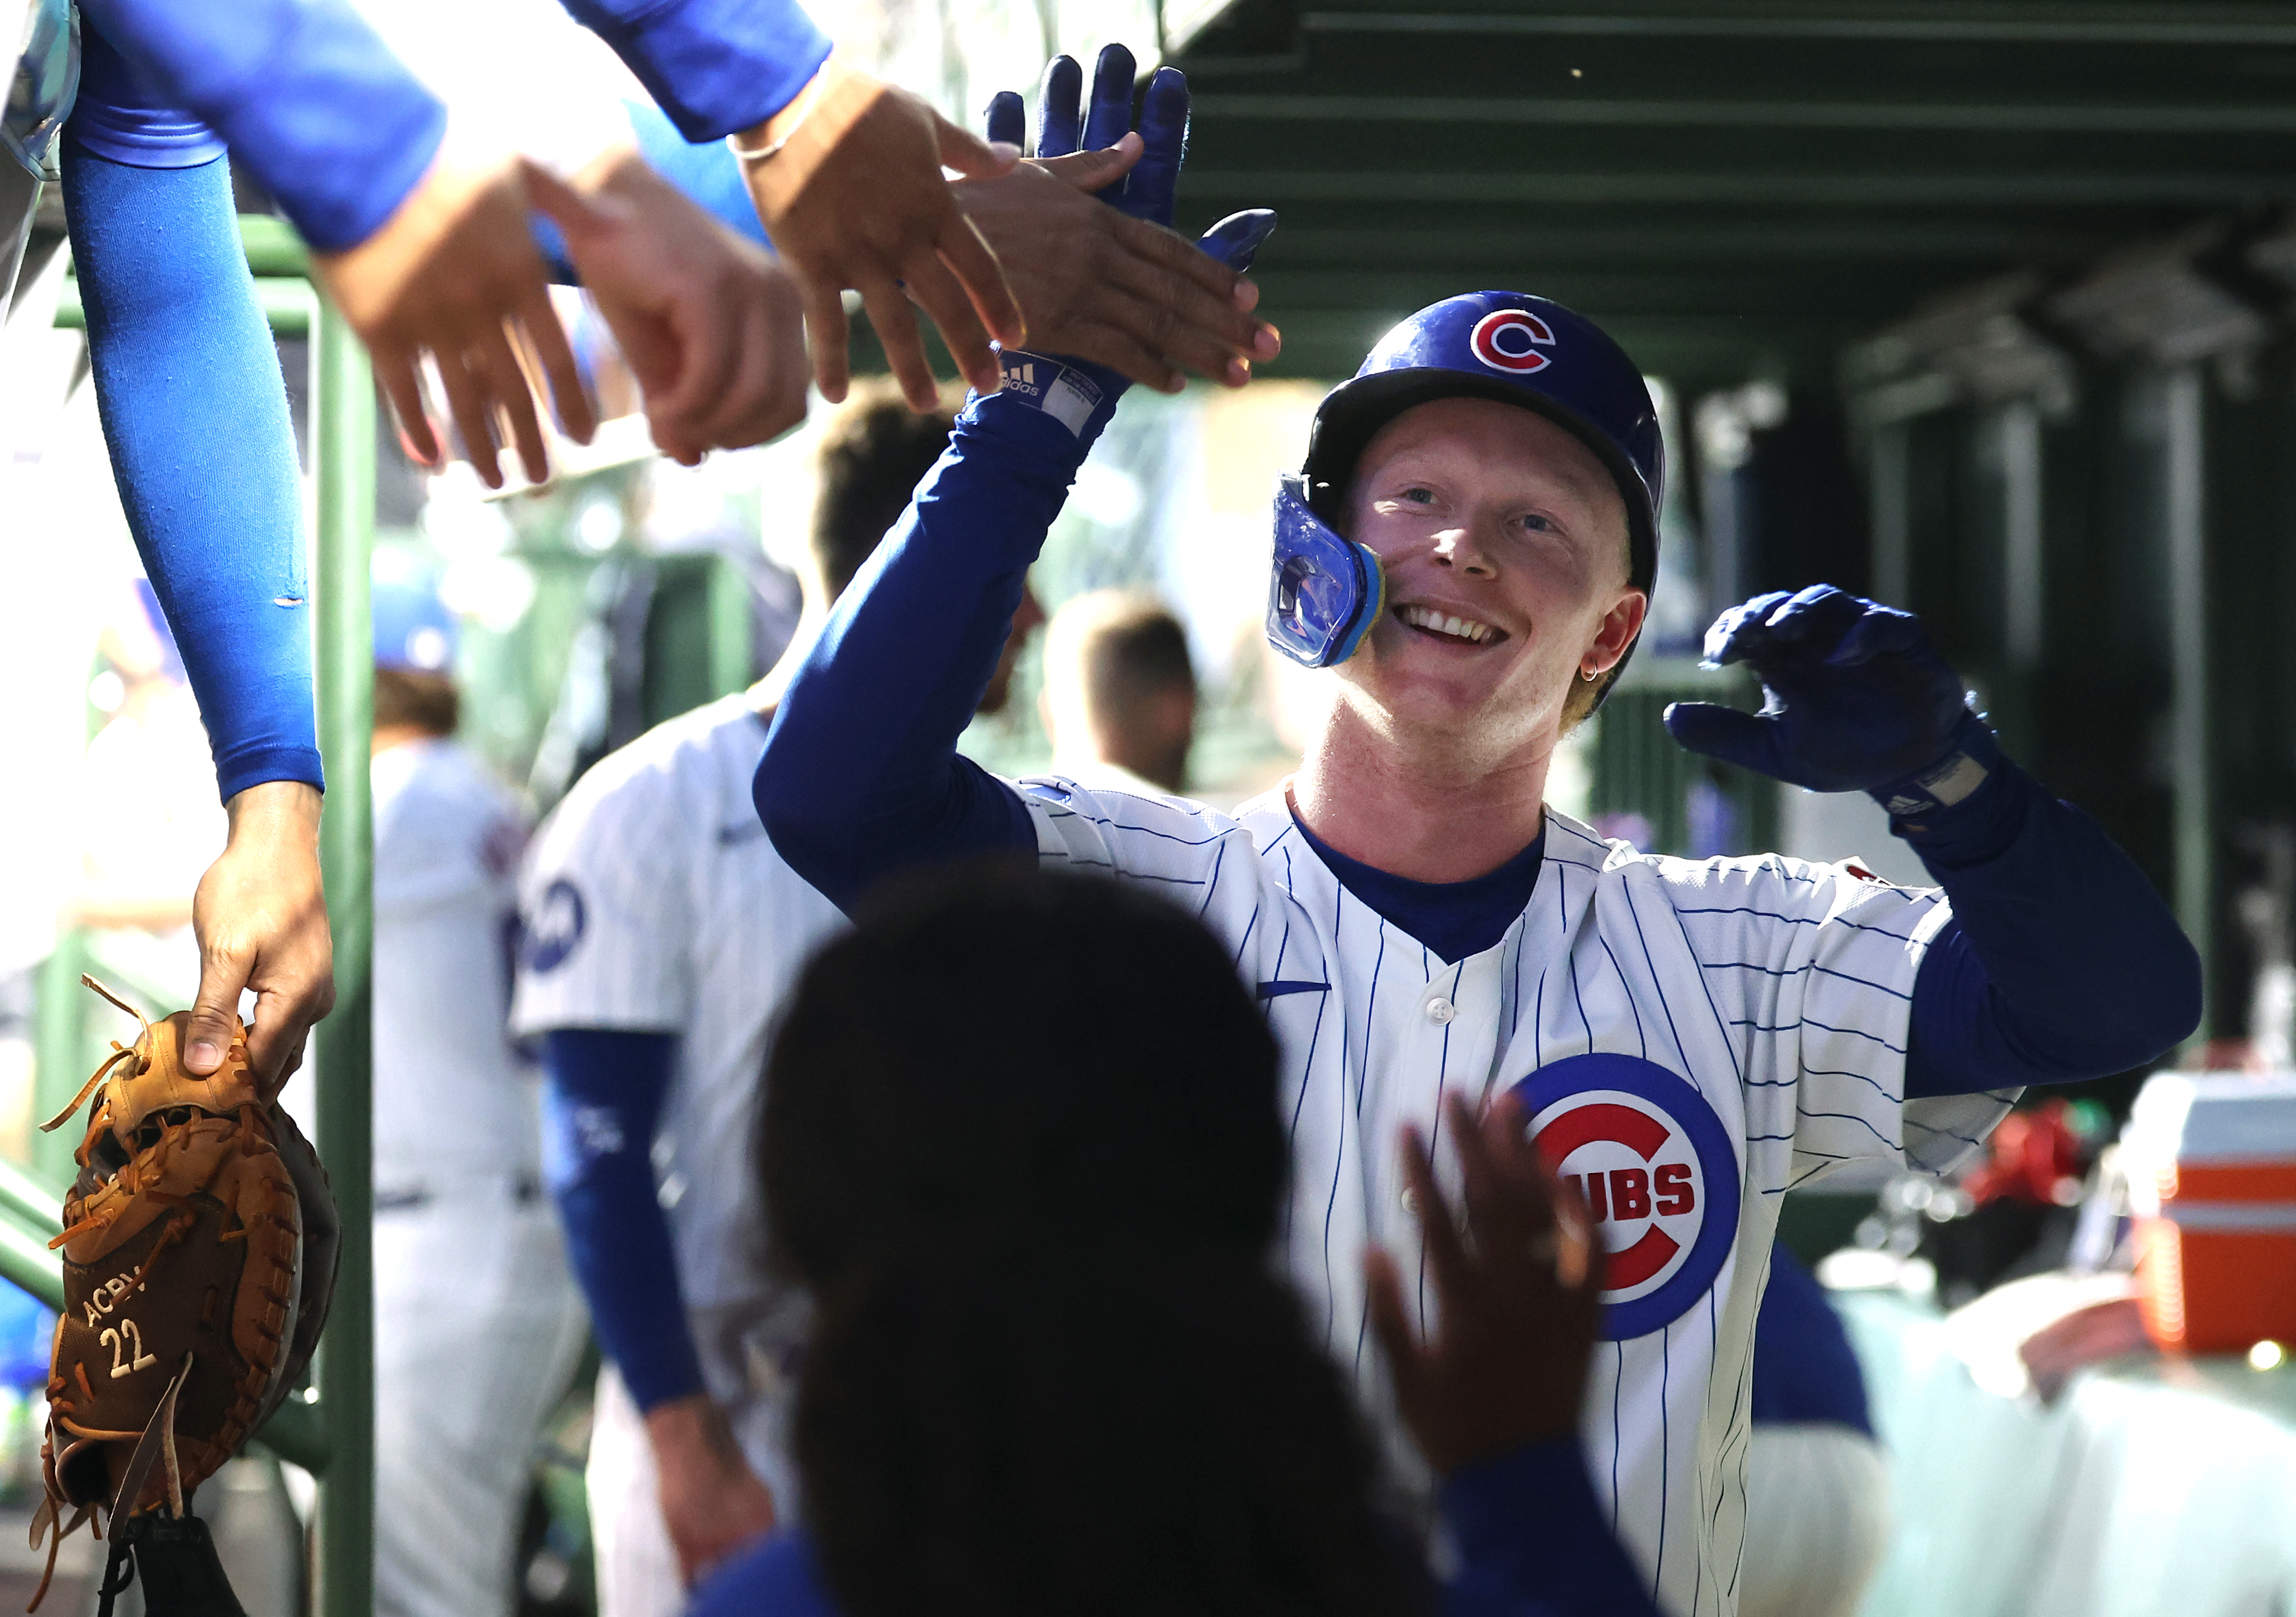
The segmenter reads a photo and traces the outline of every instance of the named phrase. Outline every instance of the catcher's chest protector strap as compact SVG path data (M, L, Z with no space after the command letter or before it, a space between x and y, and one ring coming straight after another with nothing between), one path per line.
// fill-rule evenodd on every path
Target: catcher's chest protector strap
M197 1517L171 1518L145 1514L127 1519L114 1533L99 1596L98 1617L113 1617L115 1601L141 1574L145 1617L247 1617L227 1580L206 1523Z

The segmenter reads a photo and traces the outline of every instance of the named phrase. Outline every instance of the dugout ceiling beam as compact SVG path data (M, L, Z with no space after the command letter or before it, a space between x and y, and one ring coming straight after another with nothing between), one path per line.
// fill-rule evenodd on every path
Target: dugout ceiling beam
M2070 285L2106 250L2212 218L2254 234L2296 213L2296 5L1965 0L1960 4L1795 0L1640 0L1614 4L1457 0L1429 12L1341 0L1239 0L1177 56L1198 92L1182 223L1201 225L1244 205L1276 206L1286 218L1260 263L1267 308L1288 334L1276 373L1328 374L1388 321L1437 296L1480 285L1512 285L1562 297L1609 323L1660 335L1690 385L1725 384L1783 362L1829 375L1828 352L1953 287L2023 269Z

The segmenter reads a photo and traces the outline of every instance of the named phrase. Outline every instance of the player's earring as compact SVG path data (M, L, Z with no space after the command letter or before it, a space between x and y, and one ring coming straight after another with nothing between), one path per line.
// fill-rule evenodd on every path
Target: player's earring
M1592 670L1582 666L1580 672L1580 677L1584 680L1590 683L1600 677L1600 670Z

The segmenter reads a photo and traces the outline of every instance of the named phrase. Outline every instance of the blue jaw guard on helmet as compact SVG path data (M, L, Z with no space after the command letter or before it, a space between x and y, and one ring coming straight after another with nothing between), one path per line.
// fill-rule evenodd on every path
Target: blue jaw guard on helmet
M1363 545L1347 539L1327 526L1309 507L1307 478L1294 472L1280 477L1274 509L1274 554L1266 626L1268 640L1284 655L1310 669L1343 662L1356 652L1383 608L1384 580L1377 556Z

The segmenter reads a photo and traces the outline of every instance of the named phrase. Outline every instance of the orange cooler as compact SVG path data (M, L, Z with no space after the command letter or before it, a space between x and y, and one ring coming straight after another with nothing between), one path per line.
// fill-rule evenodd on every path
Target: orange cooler
M2148 1079L2136 1103L2121 1143L2137 1244L2140 1305L2147 1332L2160 1347L2197 1353L2245 1352L2260 1340L2296 1345L2296 1074L2167 1073Z

